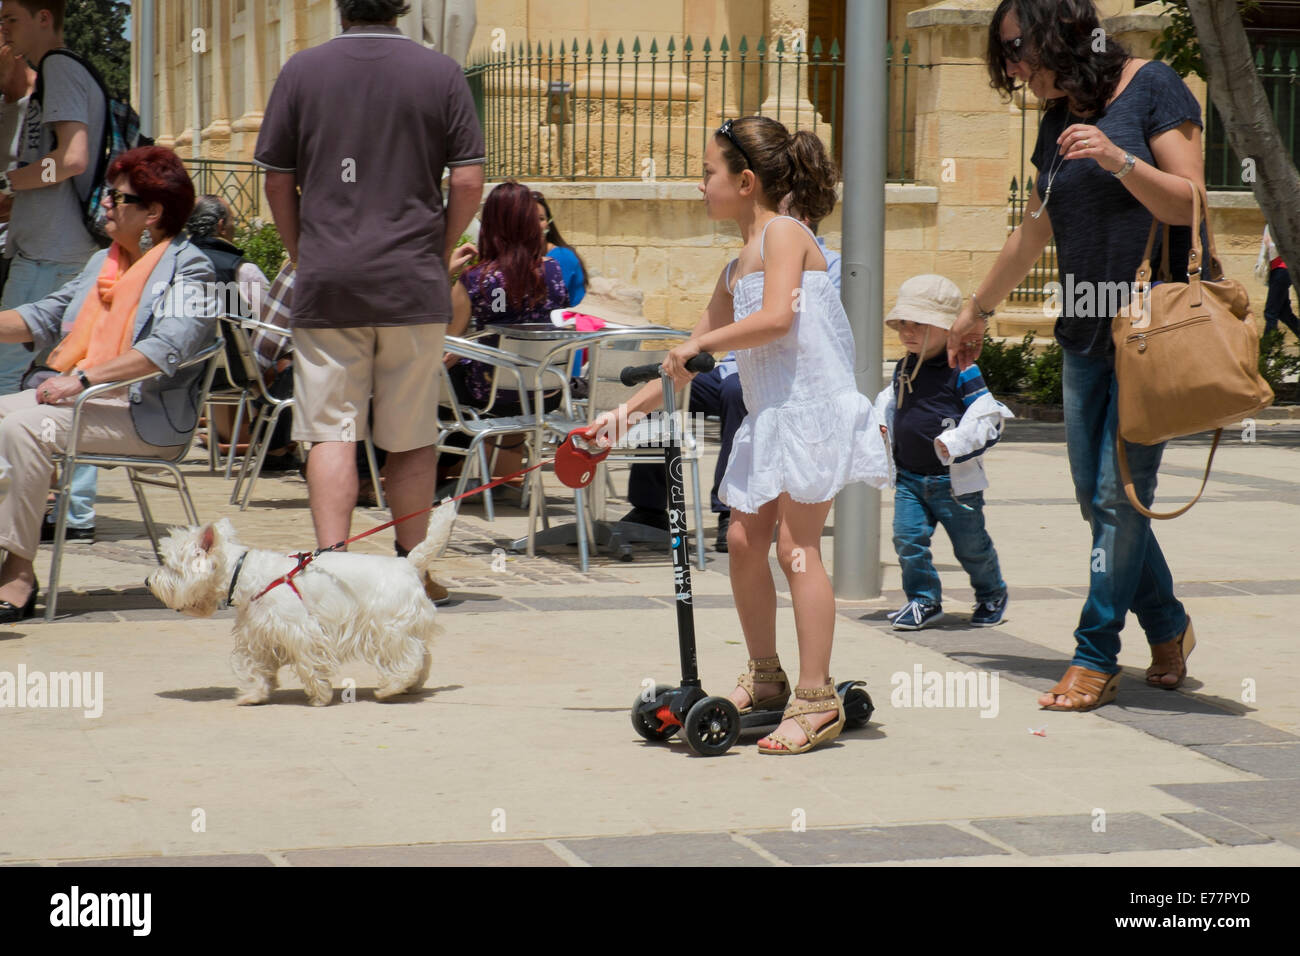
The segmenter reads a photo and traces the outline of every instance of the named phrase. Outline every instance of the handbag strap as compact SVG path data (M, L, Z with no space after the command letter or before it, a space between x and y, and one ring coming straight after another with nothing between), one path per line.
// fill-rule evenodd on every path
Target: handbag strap
M1133 480L1126 455L1125 442L1117 432L1116 443L1120 476L1127 498L1134 509L1149 519L1167 520L1182 515L1195 505L1205 490L1212 464L1223 431L1220 427L1215 432L1200 488L1193 499L1177 510L1169 513L1156 513L1145 507L1137 498Z

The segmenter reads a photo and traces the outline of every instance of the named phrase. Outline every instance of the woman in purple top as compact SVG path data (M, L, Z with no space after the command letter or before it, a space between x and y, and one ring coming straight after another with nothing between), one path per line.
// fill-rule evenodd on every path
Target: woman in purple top
M452 290L453 317L447 335L462 336L472 321L479 332L489 325L537 323L550 323L550 311L570 304L560 264L545 256L545 242L539 230L531 191L519 183L508 181L495 187L484 202L479 248L467 245L458 249L450 264L454 275L461 264L476 255L478 262L461 273ZM473 360L448 358L450 374L459 401L486 410L491 395L493 367ZM499 417L522 413L516 391L499 387L489 412ZM518 445L501 446L497 471L507 474L519 467ZM559 403L558 391L546 401L546 410L553 410ZM498 336L481 338L484 345L498 345Z

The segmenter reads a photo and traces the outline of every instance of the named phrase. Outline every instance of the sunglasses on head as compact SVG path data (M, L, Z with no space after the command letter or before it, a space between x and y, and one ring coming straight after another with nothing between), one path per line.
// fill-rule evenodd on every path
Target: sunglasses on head
M110 205L115 207L119 205L143 204L144 200L138 195L124 193L117 189L107 190L106 195Z
M747 168L753 170L754 166L748 155L733 133L734 120L728 118L719 128L716 134L725 137L740 153L746 164Z
M1024 57L1023 43L1023 39L1020 35L1009 40L1001 41L1001 48L1004 59L1012 63L1020 63Z

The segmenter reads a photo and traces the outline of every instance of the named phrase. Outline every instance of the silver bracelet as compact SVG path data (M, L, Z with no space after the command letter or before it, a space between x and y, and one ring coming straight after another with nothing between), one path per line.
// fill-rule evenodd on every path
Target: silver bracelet
M1136 157L1132 154L1126 151L1124 166L1119 170L1111 174L1117 179L1122 179L1131 172L1135 165L1136 161Z

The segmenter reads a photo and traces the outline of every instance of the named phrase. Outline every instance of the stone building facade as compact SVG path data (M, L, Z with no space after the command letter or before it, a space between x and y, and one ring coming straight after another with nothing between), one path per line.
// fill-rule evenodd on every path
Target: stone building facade
M1038 103L1003 103L989 87L980 61L995 0L888 0L890 38L899 49L906 40L916 65L906 96L891 96L891 108L912 130L905 161L908 182L887 184L885 307L889 307L903 279L922 272L939 272L970 289L992 264L1011 225L1009 185L1034 173L1026 153L1032 149ZM198 156L212 160L250 160L264 104L280 65L296 51L325 41L339 30L334 0L157 0L155 43L156 138L190 158L198 130ZM646 318L680 327L693 324L738 241L730 224L712 224L705 216L694 181L679 179L592 181L572 177L531 181L546 193L567 239L580 248L592 272L632 284L644 292ZM628 4L614 0L478 0L473 51L605 41L696 38L744 37L843 36L845 0L683 0L654 4ZM757 99L714 103L698 121L706 125L741 107L807 122L815 113L823 130L840 121L790 68L771 65L748 74ZM1211 191L1210 208L1222 258L1228 271L1248 284L1261 313L1264 290L1250 275L1264 221L1250 192ZM1100 0L1105 29L1140 56L1147 56L1163 22L1163 3ZM1029 302L1000 309L996 333L1019 338L1026 330L1051 331L1040 304ZM688 80L672 72L659 78L657 95L689 89ZM832 249L840 243L838 209L821 227ZM1188 83L1205 108L1206 86L1194 78ZM835 112L853 114L852 91ZM887 330L886 353L898 355L898 344ZM564 128L554 125L537 136L564 136ZM591 76L578 75L577 84L594 82Z

